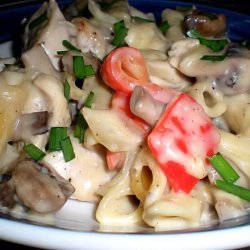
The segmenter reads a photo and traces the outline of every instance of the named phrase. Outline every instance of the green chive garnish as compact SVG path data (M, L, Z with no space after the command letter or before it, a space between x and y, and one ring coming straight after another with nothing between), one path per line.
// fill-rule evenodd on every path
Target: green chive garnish
M144 22L153 22L154 24L154 20L144 18L137 16L131 16L132 21L139 22L137 23Z
M84 106L90 108L91 108L92 102L93 104L94 93L95 92L91 91L85 101L83 105Z
M84 79L84 78L95 74L95 70L94 72L92 65L86 65L84 64L84 60L83 56L73 56L73 65L74 74L76 78L77 79Z
M230 183L221 180L217 180L215 183L216 187L224 191L232 194L241 198L242 199L249 201L250 201L250 190L246 188Z
M77 118L76 127L75 125L74 133L74 137L79 139L79 143L82 143L83 142L85 130L86 130L88 126L87 123L84 118L81 112L79 111Z
M237 173L232 167L226 159L219 153L207 158L213 167L225 181L232 183L239 179L240 177Z
M228 40L226 39L215 40L203 38L199 31L198 31L194 29L187 31L187 36L190 36L188 37L199 39L200 44L204 45L208 47L214 52L218 52L222 50L227 43L228 45Z
M195 39L202 37L202 36L199 31L195 29L190 29L192 30L188 30L186 34L187 34L188 37L193 38L197 38Z
M161 33L165 33L169 28L170 27L168 22L166 21L163 22L158 25L159 29L163 32Z
M48 15L47 12L44 12L44 13L35 19L31 22L30 21L29 28L31 30L40 25L48 19Z
M65 47L69 50L73 51L77 51L80 52L81 50L77 48L68 41L67 40L63 40L63 42L62 42L64 47Z
M125 41L124 40L127 35L128 31L128 29L125 25L124 21L122 21L124 20L120 21L114 24L113 28L114 32L114 37L112 41L112 44L115 46L119 46L117 47L125 45Z
M213 40L202 38L198 38L201 44L202 44L208 47L214 52L218 52L222 50L227 43L228 45L228 41L227 39Z
M68 103L70 99L70 86L67 79L65 79L64 86L64 95L67 101Z
M42 160L45 156L46 154L41 150L33 144L28 144L23 147L23 148L26 153L33 159L36 161L38 161Z
M226 57L226 55L204 55L202 58L201 56L201 60L216 61L223 61Z
M75 155L71 141L69 136L67 136L67 137L62 140L61 139L60 145L61 143L61 148L63 153L65 162L67 162L75 158Z
M49 141L48 150L51 151L56 151L61 150L61 146L60 142L67 137L67 127L52 127L50 130Z
M84 65L84 73L85 77L92 76L90 75L95 75L95 72L92 66L93 65Z
M84 79L85 76L84 71L84 61L83 56L73 56L73 68L74 74L77 80L78 79Z
M64 55L70 51L57 51L57 54L60 55Z

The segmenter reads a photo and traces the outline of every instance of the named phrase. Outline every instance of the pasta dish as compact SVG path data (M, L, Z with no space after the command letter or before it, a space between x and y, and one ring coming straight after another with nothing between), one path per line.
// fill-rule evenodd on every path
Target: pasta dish
M219 13L207 13L194 7L190 8L162 9L160 21L151 13L143 13L124 0L102 1L95 0L77 1L61 10L55 0L46 1L29 19L24 21L23 44L20 58L0 58L0 201L1 211L12 211L18 207L27 213L52 214L60 210L69 199L96 203L95 219L102 225L122 227L144 226L160 230L171 230L209 226L232 219L248 215L250 207L250 55L249 45L246 41L236 42L228 38L226 16Z

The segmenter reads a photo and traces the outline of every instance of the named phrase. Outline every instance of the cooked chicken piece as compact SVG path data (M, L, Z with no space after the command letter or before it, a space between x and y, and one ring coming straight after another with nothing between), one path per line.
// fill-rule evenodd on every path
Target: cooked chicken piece
M57 51L66 50L62 43L63 40L67 40L70 41L72 36L76 36L76 29L74 25L66 20L64 17L55 0L50 0L49 3L44 3L42 7L32 16L25 29L24 40L24 50L30 49L32 47L37 44L40 44L43 48L51 61L56 70L60 70L60 58L57 54ZM38 25L30 29L30 24L37 18L45 13L47 16L46 20L39 25Z
M68 162L65 162L62 151L58 151L52 152L47 154L43 160L43 163L53 172L55 172L71 183L74 187L75 191L72 197L82 201L95 201L99 199L96 192L102 185L110 181L114 173L109 172L106 165L104 156L104 152L91 150L86 149L83 145L79 143L78 139L71 137L72 143L76 157L72 160Z

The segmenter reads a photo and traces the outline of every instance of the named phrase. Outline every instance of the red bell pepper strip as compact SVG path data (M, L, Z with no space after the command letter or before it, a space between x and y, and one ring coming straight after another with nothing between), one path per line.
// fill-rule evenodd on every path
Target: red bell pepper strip
M125 152L111 152L111 151L107 149L106 157L107 165L108 165L108 169L112 171L113 170L117 170L121 168L124 163L126 154Z
M168 103L177 93L176 91L170 88L163 88L151 82L150 82L145 61L141 53L138 49L130 47L121 47L114 50L107 56L102 65L100 71L102 78L106 84L118 92L122 93L126 95L130 95L136 86L140 86L146 89L153 97L156 100L163 103Z
M210 119L203 110L202 108L193 98L183 92L169 103L151 132L148 137L148 144L154 157L159 163L171 186L175 192L190 192L194 186L202 177L199 178L194 176L195 166L195 159L201 159L206 165L206 158L217 152L220 139L219 133L212 123Z

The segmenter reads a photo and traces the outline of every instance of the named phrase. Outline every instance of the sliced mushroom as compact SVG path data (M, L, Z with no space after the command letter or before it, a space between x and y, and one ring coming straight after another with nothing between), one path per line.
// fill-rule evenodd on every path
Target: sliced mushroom
M33 135L43 134L44 133L48 131L47 123L49 115L47 111L43 111L45 112L37 112L28 114L24 114L19 117L16 123L16 126L14 130L10 139L12 141L17 141L19 140L28 138Z
M218 15L206 15L201 12L197 12L197 13L187 15L184 20L184 24L188 31L189 30L194 29L198 30L201 34L202 36L207 37L218 37L223 36L225 32L227 27L226 19L225 15L222 14Z
M11 208L13 208L16 203L15 198L15 192L12 181L11 180L11 174L7 173L9 174L1 175L0 178L0 205L4 207Z
M131 96L130 101L130 109L132 113L141 118L145 121L152 126L153 126L160 116L165 106L165 105L154 100L150 94L144 89L141 87L137 86L134 90Z
M40 213L47 213L54 212L60 209L65 203L69 197L73 194L74 190L73 186L69 182L62 179L58 179L52 176L45 174L40 171L40 166L36 163L30 160L23 160L17 164L15 168L12 173L12 177L15 190L19 198L24 205L33 210Z

